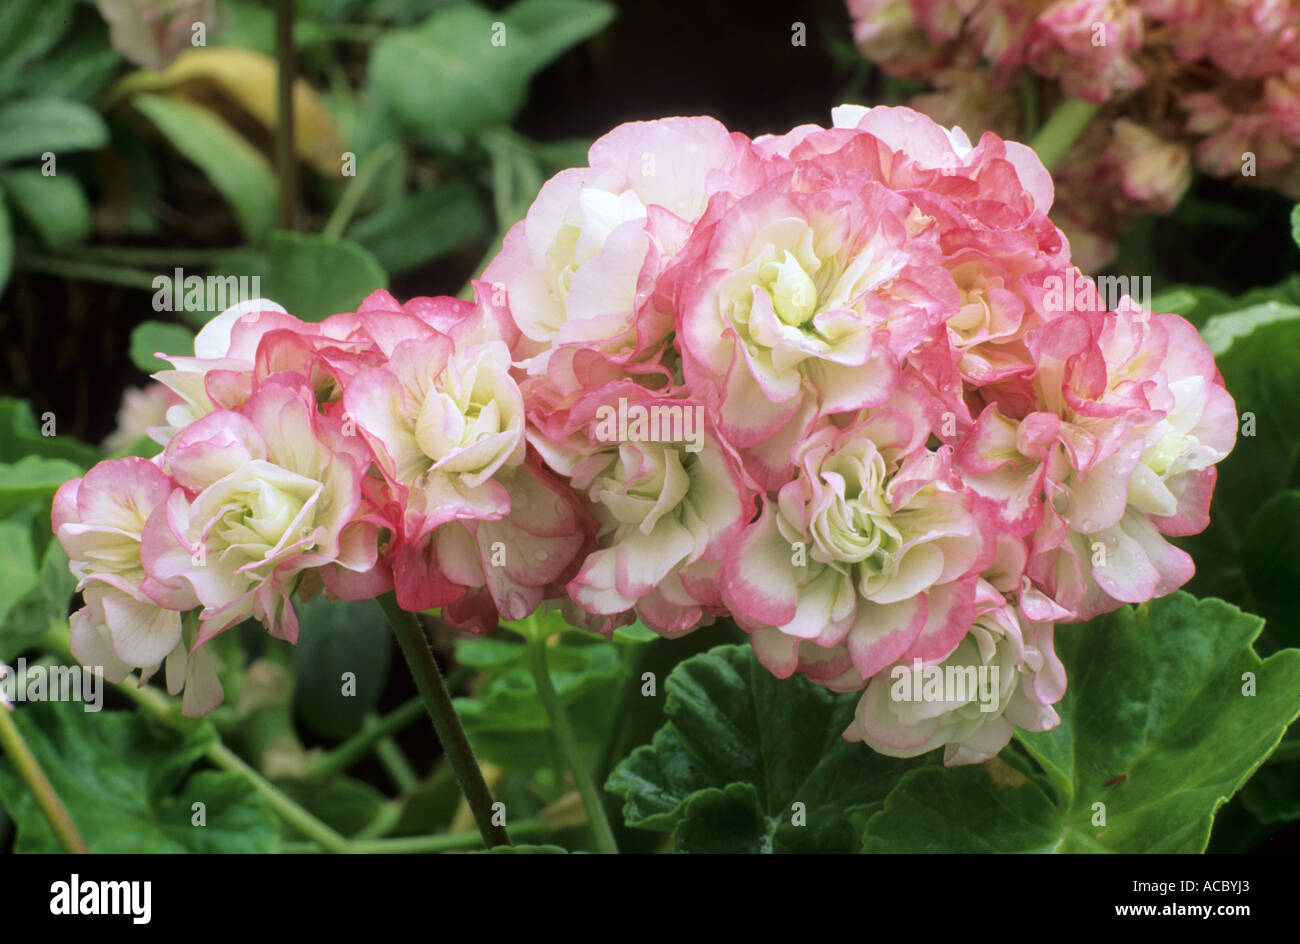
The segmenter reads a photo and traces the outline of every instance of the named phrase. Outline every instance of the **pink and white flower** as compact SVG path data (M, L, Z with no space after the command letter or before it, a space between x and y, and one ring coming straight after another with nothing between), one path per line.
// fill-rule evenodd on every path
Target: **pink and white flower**
M258 619L274 636L295 642L299 625L289 596L305 572L334 568L362 574L375 566L376 534L374 526L357 518L362 502L362 478L370 457L359 437L346 435L339 420L320 413L310 390L301 376L289 373L270 376L239 411L218 410L190 424L170 442L160 462L178 486L150 516L142 537L141 555L150 574L170 586L185 585L202 608L200 643L246 618Z
M743 534L722 569L722 594L738 624L750 631L757 656L780 678L799 670L836 688L857 688L896 659L944 659L958 643L970 625L978 576L996 557L991 508L963 487L950 464L948 446L933 452L924 447L930 428L907 403L876 410L843 430L827 423L808 436L797 448L798 475L765 504L760 518Z
M1053 624L1033 622L985 585L981 596L987 601L958 646L943 661L903 660L873 677L859 701L854 720L844 735L847 740L862 741L881 754L898 757L914 757L943 746L945 765L978 763L995 756L1009 741L1015 728L1038 732L1055 727L1060 720L1052 705L1063 696L1066 685L1065 669L1053 649Z
M155 463L138 457L100 462L83 477L68 481L57 491L52 508L52 529L66 553L85 604L70 617L72 654L84 665L100 667L108 680L120 683L134 668L146 679L165 663L167 689L174 695L184 689L183 710L187 716L203 715L221 701L221 687L208 654L194 638L194 632L183 633L182 612L198 604L184 584L168 582L147 571L142 555L142 537L150 518L165 505L175 486Z

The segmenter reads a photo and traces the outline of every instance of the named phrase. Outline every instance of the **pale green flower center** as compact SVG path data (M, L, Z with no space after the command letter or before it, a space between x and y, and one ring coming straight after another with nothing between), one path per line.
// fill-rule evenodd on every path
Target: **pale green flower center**
M593 490L593 494L619 525L636 526L648 534L660 518L679 507L691 489L691 470L697 460L695 455L667 445L654 444L621 445L617 458Z
M903 539L893 520L885 481L887 473L884 457L872 451L844 451L830 458L823 467L823 480L834 494L828 505L812 524L814 534L821 545L832 552L838 561L859 564L866 573L875 575L894 570L894 558Z
M770 261L763 265L759 272L760 283L769 294L775 312L784 323L796 327L802 326L810 320L816 312L818 293L815 283L792 253L787 250L782 261Z
M314 527L314 515L307 506L315 501L320 491L320 484L311 479L259 461L250 469L251 475L220 496L222 503L208 537L207 544L219 551L223 559L234 562L262 562L274 557L278 551L308 536Z
M1195 437L1184 435L1172 429L1151 447L1143 457L1143 463L1158 475L1164 474L1175 460L1184 453L1199 444Z

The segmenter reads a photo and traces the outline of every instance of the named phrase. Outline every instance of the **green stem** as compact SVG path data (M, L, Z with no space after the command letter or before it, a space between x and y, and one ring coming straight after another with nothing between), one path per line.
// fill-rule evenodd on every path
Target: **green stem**
M369 823L350 837L350 842L365 839L372 839L384 837L399 824L406 808L407 797L386 801Z
M1050 171L1071 147L1090 122L1100 104L1068 98L1059 103L1039 132L1032 138L1030 145L1037 153L1044 166Z
M419 786L419 777L395 740L390 736L385 736L376 741L375 752L382 765L398 789L399 793L409 793Z
M401 153L400 148L395 142L388 142L369 156L366 165L358 175L350 179L323 230L322 234L326 239L335 240L341 238L373 182L388 162Z
M60 276L65 278L119 285L149 291L155 290L155 276L149 273L112 264L103 264L89 261L51 257L20 252L15 261L18 269Z
M1021 89L1022 123L1025 137L1031 140L1038 134L1040 122L1040 107L1038 89L1038 78L1028 70L1022 74Z
M440 742L461 786L465 798L472 811L484 841L488 846L509 845L510 839L505 827L493 824L493 799L463 728L456 714L449 694L426 637L415 614L402 610L391 592L379 599L390 622L429 714Z
M89 850L58 795L26 743L11 716L11 709L0 704L0 747L8 755L21 778L29 789L63 849L69 853L87 854Z
M530 664L540 697L560 749L574 777L599 853L618 853L618 848L602 800L581 752L577 738L551 681L547 660L547 639L544 633L535 633L529 640Z
M353 852L374 854L397 853L428 853L454 851L477 848L483 846L483 838L477 830L456 833L377 839L357 839L352 841L351 846ZM542 835L551 832L550 827L540 819L519 820L512 828L518 835ZM310 853L320 851L314 842L284 843L281 851L285 853Z
M176 267L191 266L205 268L225 265L247 256L248 250L236 247L228 248L194 248L172 249L157 247L112 246L83 246L76 249L78 260L85 260L170 269Z
M215 765L225 770L241 774L268 802L281 818L301 833L332 853L347 853L357 851L346 839L284 794L254 769L217 740L208 748L206 755Z
M277 95L277 115L275 135L276 164L279 181L279 227L285 230L297 229L298 173L294 144L294 111L293 90L296 77L296 52L293 40L294 0L277 0L276 9Z
M367 754L379 739L393 735L418 719L425 712L422 699L415 697L335 747L314 763L308 778L317 781L325 780L342 773Z

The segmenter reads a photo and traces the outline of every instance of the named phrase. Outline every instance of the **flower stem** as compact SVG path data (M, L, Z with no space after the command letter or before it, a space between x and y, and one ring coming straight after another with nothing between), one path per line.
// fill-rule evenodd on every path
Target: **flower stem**
M430 853L456 851L481 847L483 842L481 834L477 830L421 836L410 836L372 839L359 837L351 841L352 851L365 854L408 853ZM546 823L540 819L519 820L512 828L518 835L546 835L554 830ZM283 843L281 851L285 853L312 853L321 851L314 842Z
M395 142L388 142L369 156L365 168L356 176L351 178L322 231L322 236L330 240L340 239L380 171L392 160L401 154L401 149Z
M23 270L59 276L65 278L119 285L146 291L155 291L155 276L149 273L115 264L47 256L23 252L16 255L16 268Z
M330 852L344 854L356 851L346 839L288 797L221 742L216 740L206 751L206 755L217 767L243 775L283 820Z
M312 781L322 781L342 773L367 754L380 739L393 735L418 719L424 712L424 704L418 696L413 698L332 749L313 764L308 776Z
M297 68L293 35L294 13L293 0L276 0L277 114L275 134L275 149L279 188L279 227L285 230L295 230L297 226L298 176L294 140L294 109L293 92Z
M547 659L547 636L538 632L529 639L530 664L540 697L560 749L573 775L599 852L617 854L618 850L602 800L581 752L576 735L558 697L550 677Z
M477 762L471 746L452 704L451 698L424 633L415 614L402 610L391 592L380 597L380 602L389 620L431 719L437 735L460 784L486 845L491 846L512 844L505 827L493 824L493 798Z
M0 746L10 758L19 775L29 789L65 852L87 854L89 850L54 788L23 738L6 706L0 705Z
M1030 145L1048 170L1052 170L1086 128L1100 104L1067 97L1059 103L1040 130L1031 140Z

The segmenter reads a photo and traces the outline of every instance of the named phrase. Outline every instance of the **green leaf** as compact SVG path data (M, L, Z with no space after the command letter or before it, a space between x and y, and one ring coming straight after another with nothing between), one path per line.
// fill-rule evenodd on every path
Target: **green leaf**
M631 624L616 628L613 634L614 641L638 644L653 643L661 637L639 620Z
M341 739L359 731L365 716L376 709L386 684L390 668L391 642L386 620L374 601L359 602L329 601L318 595L308 603L298 607L300 626L299 640L293 651L294 676L296 680L295 711L308 725L319 733ZM344 677L350 672L351 681Z
M302 783L287 781L279 784L280 788L293 799L332 828L344 835L354 835L369 825L381 811L387 802L383 794L367 783L348 777L338 777L322 783ZM307 840L312 837L298 834L289 826L285 836Z
M509 121L521 103L527 76L507 46L492 46L494 15L472 4L458 4L437 12L418 28L388 32L373 45L369 66L371 81L401 122L428 142L437 133L464 132Z
M508 30L524 33L524 43L519 51L520 59L530 74L539 71L571 47L604 29L615 16L614 5L596 0L522 0L507 10L504 18ZM517 42L517 37L510 37L510 42Z
M1300 317L1300 307L1282 304L1276 301L1269 301L1260 304L1210 317L1201 328L1202 337L1216 356L1223 354L1237 338L1247 335L1258 326Z
M99 149L108 143L108 131L99 114L89 107L76 102L54 97L23 98L0 106L0 164L40 156L47 152L60 156L70 152Z
M48 502L64 482L81 474L81 469L72 462L62 459L45 458L33 455L25 457L14 463L0 463L0 515L7 515L16 508L34 501Z
M197 104L166 96L141 93L131 97L131 104L147 117L180 154L200 168L215 187L232 206L245 236L251 242L258 243L270 232L277 198L277 187L274 173L263 155L213 111Z
M901 760L876 754L863 745L844 741L841 734L851 722L858 695L836 695L799 676L779 681L757 662L748 646L721 646L681 663L667 679L666 723L655 735L652 744L638 748L613 771L605 788L623 797L627 825L674 832L678 849L693 851L856 851L861 843L846 817L850 810L882 799L906 771L932 760ZM795 825L801 813L805 825Z
M111 45L103 23L90 16L75 25L71 34L61 41L55 49L29 64L14 79L14 90L24 94L35 94L65 98L88 104L103 92L122 61L122 55ZM60 4L34 0L43 7L56 9Z
M61 37L72 20L75 0L10 0L0 5L0 90L6 90L26 72L25 66L47 53Z
M147 373L168 369L170 365L154 355L159 353L171 355L194 355L194 333L183 326L172 323L156 321L144 321L132 329L130 341L130 357L135 366Z
M4 626L12 610L30 592L37 587L38 579L37 563L29 529L23 525L8 521L0 521L0 626ZM40 631L46 629L42 624Z
M1300 582L1300 491L1288 490L1276 494L1262 504L1250 520L1241 544L1241 563L1258 614L1265 619L1273 648L1284 646L1300 646L1300 616L1297 612L1296 595Z
M278 822L259 793L237 773L189 772L215 738L209 725L199 725L183 736L133 712L84 712L82 702L51 702L24 705L13 713L15 722L93 853L272 852L278 845ZM0 798L17 825L15 851L49 853L60 848L33 798L7 761L0 763ZM194 825L195 803L202 803L206 826Z
M335 313L354 311L370 292L386 287L387 279L383 269L368 250L348 240L331 241L319 236L276 231L270 239L267 275L263 282L263 291L303 320L318 321Z
M561 610L554 607L539 609L522 620L508 621L501 621L500 625L505 629L526 639L547 639L556 635L573 634L588 640L602 639L599 635L572 625L566 620Z
M426 835L446 830L462 802L462 793L449 764L443 764L435 767L433 774L421 782L418 787L407 796L398 821L390 833L395 836L416 835Z
M9 170L0 175L0 182L13 205L36 232L47 249L61 251L86 240L91 231L91 208L77 180L69 175L46 176L36 169Z
M1293 240L1300 247L1300 204L1292 209L1291 218L1291 232Z
M525 0L499 15L467 2L439 10L418 27L390 32L375 43L370 60L370 80L398 119L425 143L436 142L440 134L469 132L508 122L521 105L530 77L562 51L602 28L613 16L612 6L590 0Z
M771 835L754 785L749 783L732 783L722 790L712 789L701 790L691 795L683 806L682 819L672 833L676 851L684 853L769 853L773 851Z
M545 181L535 155L525 141L517 140L513 135L488 131L480 137L490 156L492 164L492 187L498 232L504 233L516 222L524 217Z
M54 624L65 624L76 581L69 569L68 559L59 543L51 538L45 547L34 582L24 577L26 562L18 561L16 575L9 563L0 563L0 578L6 582L0 590L0 598L10 598L10 588L26 587L26 593L12 593L12 602L0 605L0 610L7 610L7 618L0 615L0 661L10 660L30 646ZM0 538L6 543L0 551L0 561L4 561L12 553L26 555L18 549L20 542L17 532L4 533L9 522L0 522ZM29 533L22 539L32 554L36 552Z
M1176 542L1193 555L1198 572L1185 589L1199 596L1217 595L1252 612L1263 609L1250 587L1259 581L1246 573L1247 532L1260 505L1282 490L1300 488L1300 317L1258 324L1248 333L1235 336L1227 350L1216 359L1239 415L1238 437L1232 453L1217 466L1217 481L1210 511L1210 525L1203 533ZM1283 626L1266 628L1261 651L1273 650L1273 630Z
M488 221L473 191L465 184L453 181L441 184L384 207L360 220L348 229L348 236L371 251L382 268L394 274L411 271L466 244L484 237L489 231Z
M1300 820L1300 760L1292 759L1280 762L1275 759L1266 764L1246 785L1241 794L1246 810L1262 823L1280 823ZM1297 743L1292 739L1288 739L1284 745Z
M1263 622L1218 600L1198 601L1182 591L1135 608L1126 607L1081 625L1061 628L1056 643L1071 683L1058 709L1062 722L1054 731L1016 734L1044 773L1030 778L1006 765L926 770L907 775L867 824L865 849L875 852L1199 852L1205 850L1216 810L1241 787L1280 740L1288 724L1300 713L1300 651L1286 650L1262 662L1251 647ZM1244 694L1246 672L1254 675L1255 695Z
M99 450L68 437L42 435L42 429L50 429L55 418L51 415L42 417L42 426L38 427L30 405L26 401L0 396L0 462L15 462L29 455L36 455L67 459L86 469L103 457Z
M457 662L483 671L471 698L456 698L456 709L477 752L485 759L522 776L540 769L563 767L528 662L527 644L501 639L468 639L457 641ZM583 753L594 759L610 735L614 719L611 709L627 670L615 645L574 634L565 635L547 651L552 682L573 726Z

